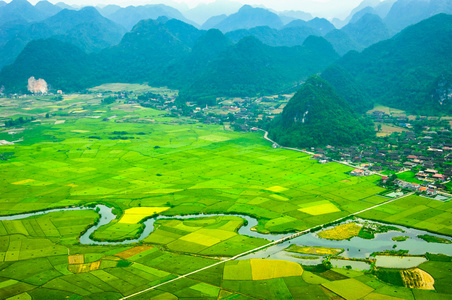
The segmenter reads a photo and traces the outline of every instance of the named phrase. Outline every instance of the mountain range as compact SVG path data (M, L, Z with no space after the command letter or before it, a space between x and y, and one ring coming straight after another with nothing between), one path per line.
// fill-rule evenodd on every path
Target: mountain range
M101 8L86 7L79 10L41 2L34 6L23 0L14 0L8 4L0 2L0 14L9 13L7 22L0 24L0 66L8 65L0 71L0 86L4 86L7 93L26 92L28 77L44 78L52 89L60 89L66 92L80 91L100 84L113 82L146 83L152 86L165 86L179 90L177 105L193 102L201 106L216 104L219 97L249 97L297 92L284 109L269 125L270 136L281 144L302 147L326 145L348 145L365 140L374 134L374 127L369 120L360 116L377 104L385 105L416 114L452 114L452 15L433 13L450 10L450 3L444 0L404 0L379 2L367 0L352 13L341 28L337 28L328 20L307 15L302 12L278 13L262 8L243 6L235 13L215 16L206 21L201 29L175 9L164 5L131 6L124 8L112 5ZM293 19L296 15L306 19Z
M207 90L210 97L232 95L247 95L273 93L287 89L293 89L311 74L319 72L339 57L330 44L323 38L311 36L301 46L291 47L271 47L252 37L245 37L235 45L218 30L203 31L181 21L172 19L161 18L157 20L140 21L131 32L126 33L119 44L105 49L97 53L87 55L75 46L65 43L58 43L54 40L41 40L34 43L29 43L13 65L4 68L0 74L0 82L9 90L25 90L26 82L33 72L24 66L34 64L33 70L40 69L39 76L55 87L68 91L85 83L84 89L100 82L147 82L153 85L165 85L180 89L183 96L187 98L203 96ZM46 59L45 55L54 56L60 46L65 53L72 46L75 54L67 57L74 62L81 60L87 69L75 78L65 73L59 66L68 64L63 62L54 65L52 56ZM61 71L59 78L48 69L52 67ZM51 44L53 49L47 49Z
M104 16L128 29L126 30L131 30L140 20L151 19L156 19L163 16L170 19L174 18L188 23L194 23L184 17L181 12L174 8L163 4L152 4L154 5L132 6L128 6L124 8L120 7L114 7L108 6L103 9L99 9ZM109 14L109 7L111 12Z
M276 14L266 9L261 8L257 8L247 5L243 5L237 13L232 14L223 19L222 18L218 24L214 24L212 28L220 29L223 33L239 29L247 29L259 26L267 26L271 28L281 28L283 24L279 16Z
M88 53L97 51L115 44L119 43L126 30L121 26L101 16L95 8L91 7L86 7L78 11L65 9L60 11L56 14L40 22L29 23L11 28L7 34L0 39L0 67L13 63L16 58L25 47L29 41L52 37L59 40L69 42L77 46L82 50Z
M438 97L433 97L436 88L442 80L444 86L448 85L448 75L452 69L452 15L440 14L404 29L401 33L392 38L373 45L367 48L360 53L351 51L335 63L352 77L361 90L363 95L367 95L373 102L414 112L446 113L452 111L452 104L447 97L440 101ZM342 94L352 93L356 94L356 92L346 90L341 82L330 82L337 88L343 90Z
M25 0L14 0L9 3L4 2L0 7L0 25L13 22L18 23L23 23L40 21L57 13L62 9L46 1L39 2L34 6Z
M310 75L318 72L333 62L339 57L330 44L324 38L311 36L305 40L302 46L288 47L269 47L253 37L245 37L232 47L228 48L216 59L211 62L204 71L189 87L182 90L179 96L184 100L213 104L217 96L244 97L273 94L285 91L290 92L294 90Z
M181 90L181 96L191 100L197 97L211 100L218 96L274 93L296 89L309 75L325 70L321 77L337 88L337 93L345 98L353 109L361 112L375 102L408 106L408 101L395 93L402 90L394 87L395 82L411 93L416 90L416 104L410 108L420 108L427 95L442 78L447 78L448 56L439 54L449 47L437 42L438 38L448 41L448 15L436 16L408 28L392 37L394 26L387 22L402 6L419 7L408 11L408 15L414 16L421 6L418 0L411 1L399 0L388 9L390 1L380 2L366 1L350 16L348 24L338 30L326 19L294 20L284 25L280 15L265 9L245 5L235 13L220 18L215 30L205 31L178 19L185 18L177 10L159 5L132 7L106 6L99 10L104 16L94 9L89 7L79 10L62 9L57 5L41 2L34 6L23 0L14 0L0 7L0 12L5 13L5 8L12 12L23 6L23 13L13 21L0 25L0 65L15 63L1 72L0 81L9 90L23 90L25 80L29 74L22 65L34 64L48 71L48 67L40 66L50 60L43 57L52 54L61 46L65 51L74 46L74 59L83 60L88 70L86 76L96 82L146 82L156 85L167 85ZM71 90L75 87L89 87L89 80L71 78L66 75L52 83L54 75L50 75L49 82L56 87ZM147 18L151 12L157 15L172 12L177 18L169 16L139 21L128 34L124 27L105 17L114 18L128 27L141 18L138 13ZM442 0L430 0L425 16L434 11L449 10L449 3ZM56 14L39 21L32 21L43 17L39 12L40 6ZM402 66L407 70L396 76L394 70ZM128 11L132 12L129 19L118 17ZM415 77L421 84L408 87ZM55 49L38 48L42 46L54 45ZM29 41L52 38L27 45ZM33 53L42 58L37 63ZM292 16L299 14L303 12L292 12ZM42 71L42 77L47 78L46 73ZM335 67L326 68L334 62ZM88 74L90 70L95 70L94 74ZM207 93L203 86L208 86ZM340 55L345 55L337 61Z
M247 36L254 36L264 43L271 46L289 46L302 45L307 37L311 35L318 36L322 36L331 31L334 30L334 26L325 19L315 18L309 21L297 20L291 22L280 29L272 28L268 26L263 26L246 29L241 29L228 32L226 36L234 42L237 42Z
M432 114L449 115L452 111L452 15L440 14L404 29L401 33L390 39L371 46L360 53L352 51L327 68L320 76L310 77L285 107L282 113L276 117L268 127L270 137L279 143L287 146L308 147L331 145L346 145L357 144L375 134L372 122L359 116L377 104L381 104L404 110L410 113L426 115Z

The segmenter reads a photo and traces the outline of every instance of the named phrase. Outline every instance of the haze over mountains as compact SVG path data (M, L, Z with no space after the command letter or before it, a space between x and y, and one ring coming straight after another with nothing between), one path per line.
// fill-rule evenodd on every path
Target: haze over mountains
M414 110L423 108L424 101L428 101L430 110L439 111L450 104L447 90L438 91L437 85L448 86L450 75L450 33L452 5L448 0L408 0L364 1L344 22L315 17L300 11L277 12L247 5L239 7L227 2L213 3L183 12L163 4L122 7L111 5L100 8L87 7L80 9L42 1L34 6L24 0L14 0L9 3L0 2L0 35L0 84L9 92L25 92L27 79L32 76L45 79L52 87L66 91L76 91L107 82L134 82L175 88L180 90L180 100L193 101L202 104L213 104L219 96L250 96L295 92L311 74L322 74L322 78L330 84L355 113L361 113L377 102ZM211 7L215 13L222 4L226 13L208 18L205 12Z

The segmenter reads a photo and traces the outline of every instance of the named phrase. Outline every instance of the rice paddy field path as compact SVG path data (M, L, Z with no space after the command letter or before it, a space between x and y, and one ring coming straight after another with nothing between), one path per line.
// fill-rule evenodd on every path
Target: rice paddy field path
M120 299L123 300L130 299L134 297L168 284L195 274L214 267L227 262L235 260L241 257L264 249L277 244L293 239L309 232L314 228L310 228L303 231L292 234L288 236L259 247L253 249L242 253L230 258L226 259L205 267L177 277L146 289L127 296ZM410 196L414 194L414 191L397 198L391 199L387 201L374 206L349 215L328 223L334 223L365 212L379 207L393 202L406 197ZM323 224L315 227L323 226L326 224Z

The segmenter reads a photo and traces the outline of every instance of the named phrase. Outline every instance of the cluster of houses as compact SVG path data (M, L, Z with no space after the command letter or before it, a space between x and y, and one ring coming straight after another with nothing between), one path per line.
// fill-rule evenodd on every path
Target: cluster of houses
M450 172L447 173L447 175L443 174L440 174L437 170L431 169L427 169L423 171L419 171L416 175L416 178L419 180L426 181L430 182L437 181L443 182L447 180L448 181L450 180L450 176L451 176Z
M437 194L437 188L435 185L423 184L412 183L396 179L394 183L398 186L403 189L406 189L421 193L424 193L430 196L436 196ZM382 180L384 181L385 178L383 176Z
M428 137L434 137L426 140L424 131L420 132L407 131L384 138L379 138L368 144L364 144L348 147L338 147L328 146L324 148L312 148L311 151L319 154L321 160L326 160L331 159L348 162L365 168L367 167L372 171L376 172L389 171L396 173L406 171L413 171L417 173L419 179L426 179L430 181L434 181L443 182L452 177L452 134L448 129L443 130Z

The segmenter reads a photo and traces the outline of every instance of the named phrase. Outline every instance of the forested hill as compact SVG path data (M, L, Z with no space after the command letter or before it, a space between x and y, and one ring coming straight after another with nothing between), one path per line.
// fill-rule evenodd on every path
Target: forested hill
M219 30L205 32L176 19L161 18L158 20L145 20L138 23L131 32L127 33L118 45L107 48L96 54L85 54L74 46L53 41L34 43L30 43L12 65L4 68L0 74L0 85L4 85L8 92L25 91L27 79L38 74L31 74L31 70L39 70L39 77L47 81L52 87L68 92L91 87L99 83L118 82L140 83L146 82L152 85L164 86L179 89L186 99L193 99L203 104L206 98L211 99L222 96L250 96L283 92L296 87L311 74L320 72L339 57L330 44L321 37L308 37L302 46L290 47L271 47L252 37L247 37L233 45ZM57 52L68 52L68 47L74 47L73 54L67 56L68 61ZM68 71L62 66L70 66L74 69ZM60 61L55 65L55 56Z
M353 88L360 87L363 94L374 102L410 111L427 113L428 112L452 112L452 100L439 101L434 96L435 85L442 78L446 78L452 68L452 15L440 14L409 27L391 39L371 46L360 53L350 52L336 63L353 77L356 84ZM356 93L356 91L348 90L338 81L328 78L335 87L342 90L341 94Z
M290 101L284 109L281 115L277 116L269 127L270 137L279 143L286 146L301 147L312 147L330 145L336 145L341 146L355 144L359 143L375 134L373 124L367 120L356 115L346 101L337 94L332 86L318 76L311 76Z
M91 7L86 7L80 10L72 10L64 9L53 16L48 18L43 21L24 25L11 26L7 29L4 27L0 29L0 68L13 62L29 42L35 40L48 38L52 38L71 43L76 46L87 52L95 52L115 44L119 43L126 31L123 27L101 16L95 8Z
M208 65L205 72L195 80L191 86L181 91L181 99L185 101L195 101L201 104L213 104L216 95L229 96L233 97L240 96L244 97L258 95L273 94L285 91L292 91L306 78L311 74L317 73L339 57L330 44L324 39L320 37L310 36L302 46L292 47L271 47L264 44L254 37L246 37L234 46L229 48L217 59Z
M19 91L26 92L28 78L32 76L39 78L45 78L52 88L60 89L63 85L66 91L79 91L91 85L99 84L100 82L96 75L100 67L91 57L75 46L55 39L47 39L33 41L29 43L18 57L13 65L4 67L0 75L0 86L3 85L12 91Z

